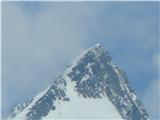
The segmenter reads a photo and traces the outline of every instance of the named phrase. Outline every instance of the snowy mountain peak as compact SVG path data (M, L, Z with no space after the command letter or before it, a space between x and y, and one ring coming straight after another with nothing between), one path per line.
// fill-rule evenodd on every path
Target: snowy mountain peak
M107 59L105 59L109 62L110 61L111 63L111 57L110 57L108 52L98 43L97 44L90 48L84 51L73 61L72 62L68 67L66 70L66 72L70 72L70 71L74 66L78 66L76 65L83 61L86 61L84 60L86 57L90 58L95 59L95 60L99 58L100 60L102 55L107 56ZM92 62L90 61L88 60L88 62Z
M90 48L89 47L88 51L91 50L95 49L99 49L103 50L104 48L100 45L102 44L98 43L96 44Z
M96 43L95 46L97 47L101 46L100 43Z
M10 118L17 119L31 120L48 119L55 119L72 118L76 119L81 118L95 118L116 119L139 120L145 120L149 119L148 115L144 109L141 102L135 94L133 90L130 86L125 73L121 70L113 63L111 58L109 54L100 44L96 44L96 45L83 52L82 54L67 67L63 74L62 74L54 81L52 85L35 97L29 102L25 105L18 112L13 111L14 115L12 114ZM13 110L17 110L17 108Z

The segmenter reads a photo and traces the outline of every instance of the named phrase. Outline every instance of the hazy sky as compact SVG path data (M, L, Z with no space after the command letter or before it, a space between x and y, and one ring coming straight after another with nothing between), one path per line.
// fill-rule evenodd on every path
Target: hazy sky
M158 28L158 2L3 2L2 5L2 104L2 109L3 117L6 116L7 112L15 105L23 102L31 98L48 86L53 81L55 77L62 73L66 66L85 49L92 46L98 42L108 50L114 61L119 67L125 71L132 86L141 99L152 118L158 118L158 107L160 99L158 93L159 85L158 70L158 66L160 54L158 47L159 43L158 39L159 35Z

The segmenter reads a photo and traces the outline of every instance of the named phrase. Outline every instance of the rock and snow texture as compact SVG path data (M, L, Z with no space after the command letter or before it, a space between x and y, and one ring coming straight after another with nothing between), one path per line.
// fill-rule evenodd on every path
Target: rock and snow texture
M118 68L115 64L113 64L108 52L104 50L104 48L99 44L97 44L91 48L87 50L70 65L67 67L63 74L62 74L55 80L51 86L38 95L28 102L25 103L14 108L9 118L15 120L21 119L22 120L36 120L43 119L41 120L60 119L107 119L116 119L139 120L148 120L149 118L140 101L135 94L133 90L130 86L126 76L124 72Z

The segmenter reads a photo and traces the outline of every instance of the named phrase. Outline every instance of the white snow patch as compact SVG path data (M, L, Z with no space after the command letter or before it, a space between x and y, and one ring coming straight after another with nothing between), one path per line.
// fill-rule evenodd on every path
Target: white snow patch
M114 120L114 119L118 120L122 120L122 118L117 111L113 104L109 101L108 97L105 97L101 99L97 98L97 99L88 98L84 98L77 95L79 94L75 91L74 85L75 87L75 83L73 82L71 82L70 78L66 76L64 76L67 82L67 89L66 93L68 97L69 95L70 101L68 102L62 102L62 104L56 104L56 110L54 111L49 111L51 112L47 115L49 116L44 117L43 120L60 119L70 119L68 120L75 119L82 120L93 119L110 119Z
M100 47L100 45L98 42L96 45L88 49L83 51L80 55L75 58L73 58L75 59L71 62L70 67L68 67L65 71L65 73L70 73L72 71L72 67L73 69L76 65L77 67L77 65L82 58L84 58L85 55L90 51L94 52L97 56L98 59L99 52L97 50L96 52L94 48Z
M137 98L137 97L132 91L131 96L134 102Z
M117 66L116 65L112 63L113 64L111 64L114 69L114 70L119 77L119 71L117 70Z
M88 62L87 67L89 70L90 75L91 74L92 77L93 75L93 73L91 67L94 63L89 63Z
M33 106L34 105L35 105L38 100L42 97L43 97L50 87L49 87L40 93L35 97L34 98L30 105L22 111L16 116L11 120L25 120L26 119L26 115L30 110Z
M104 75L104 79L107 79L108 78L108 74L107 73Z
M88 79L89 78L91 77L87 74L85 75L84 76L81 80L81 82L82 82Z

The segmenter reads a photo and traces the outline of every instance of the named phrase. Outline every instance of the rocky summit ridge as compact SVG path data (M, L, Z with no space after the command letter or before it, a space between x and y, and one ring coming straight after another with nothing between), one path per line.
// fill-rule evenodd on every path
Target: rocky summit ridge
M47 89L43 91L39 94L23 104L18 105L13 109L11 115L10 113L9 119L17 120L19 118L25 120L38 120L47 118L48 115L51 114L55 115L57 110L59 106L65 104L72 103L73 100L72 93L76 95L78 99L82 98L86 100L95 100L97 101L104 98L108 98L109 100L121 117L122 119L131 120L149 120L149 117L143 106L141 102L131 87L126 75L117 65L113 63L111 58L109 54L100 44L96 44L96 45L88 49L81 54L77 59L73 61L59 77L55 80L53 82ZM77 108L78 110L78 105Z

